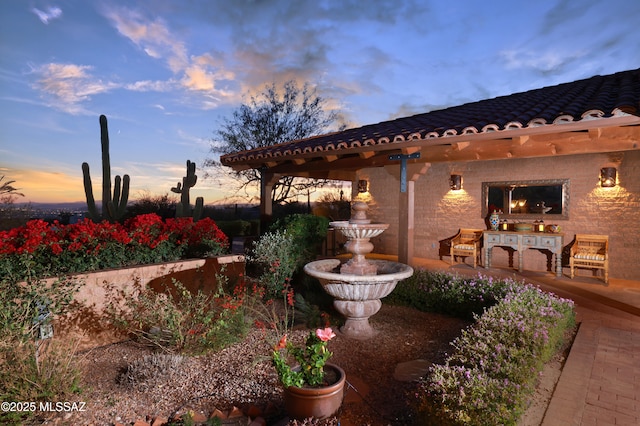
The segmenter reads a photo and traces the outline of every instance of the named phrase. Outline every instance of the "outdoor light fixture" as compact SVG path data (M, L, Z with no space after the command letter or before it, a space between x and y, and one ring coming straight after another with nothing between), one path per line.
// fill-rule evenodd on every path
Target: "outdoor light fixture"
M462 176L460 175L454 174L450 176L450 186L451 190L460 190L462 187Z
M359 180L358 183L358 192L360 193L364 193L368 192L368 181L366 180Z
M616 185L617 171L615 167L606 167L601 169L600 173L600 177L601 187L615 187Z

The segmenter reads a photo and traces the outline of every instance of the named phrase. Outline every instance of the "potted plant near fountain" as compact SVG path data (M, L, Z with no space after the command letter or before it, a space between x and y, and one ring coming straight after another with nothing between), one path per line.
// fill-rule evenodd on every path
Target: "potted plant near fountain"
M346 375L343 369L326 361L333 355L327 348L327 342L335 336L331 328L327 328L311 331L302 347L295 346L287 339L287 335L283 336L273 350L272 360L284 389L284 397L285 409L291 418L301 420L311 417L319 419L325 419L336 413L342 404ZM295 361L292 366L288 363L291 359Z

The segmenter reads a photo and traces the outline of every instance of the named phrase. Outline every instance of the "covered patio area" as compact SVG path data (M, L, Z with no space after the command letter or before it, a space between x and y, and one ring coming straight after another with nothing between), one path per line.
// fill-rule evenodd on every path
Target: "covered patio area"
M373 242L378 252L397 256L401 262L416 266L418 259L438 259L439 241L455 235L460 228L488 229L487 216L495 207L504 211L500 218L512 225L540 221L561 230L563 248L568 248L579 233L609 236L610 277L621 279L637 279L640 275L640 265L637 261L640 241L640 228L633 225L640 221L640 95L640 70L631 70L485 100L273 146L221 156L221 163L237 170L252 168L262 170L261 207L263 218L269 219L272 207L268 196L273 185L282 175L352 181L353 195L370 203L373 220L391 224L389 229ZM561 195L547 199L521 196L517 208L510 203L515 188L561 187ZM526 270L548 272L551 254L542 250L526 250L522 258ZM493 249L492 267L504 267L510 264L513 251ZM504 192L497 206L492 199L492 188L500 187ZM603 170L615 171L615 177L604 185Z

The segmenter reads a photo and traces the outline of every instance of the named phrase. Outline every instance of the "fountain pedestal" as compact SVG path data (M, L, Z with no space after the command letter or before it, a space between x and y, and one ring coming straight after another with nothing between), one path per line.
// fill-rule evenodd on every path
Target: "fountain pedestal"
M350 337L355 337L361 339L367 339L374 336L376 332L369 323L368 319L379 311L382 305L381 299L377 299L361 301L338 300L338 299L334 301L334 307L342 314L346 317L345 324L339 329L342 333Z
M381 299L393 291L398 281L407 278L413 274L413 269L409 266L401 263L383 260L369 260L364 256L373 250L373 244L368 240L380 234L390 225L373 223L366 219L365 211L368 208L364 202L354 203L354 214L350 221L334 222L329 224L348 238L345 248L352 254L352 258L342 266L339 259L326 259L308 263L304 268L306 273L318 279L326 292L335 298L334 306L347 320L340 330L347 337L363 340L373 337L376 333L369 323L369 318L379 311L382 305Z

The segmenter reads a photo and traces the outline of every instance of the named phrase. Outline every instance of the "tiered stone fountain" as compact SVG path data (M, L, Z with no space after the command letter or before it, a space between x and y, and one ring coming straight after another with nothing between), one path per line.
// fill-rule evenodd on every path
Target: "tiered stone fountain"
M352 256L350 260L344 264L338 259L328 259L311 262L305 265L304 269L306 273L318 279L326 292L335 298L334 307L347 318L340 330L347 337L363 340L373 337L376 333L369 323L369 318L380 310L382 304L381 299L392 292L398 281L410 277L414 270L406 264L384 260L371 260L364 257L374 249L370 239L381 234L390 225L379 223L373 223L366 217L367 203L357 201L353 206L353 214L349 221L330 222L330 226L339 231L348 238L345 248Z

